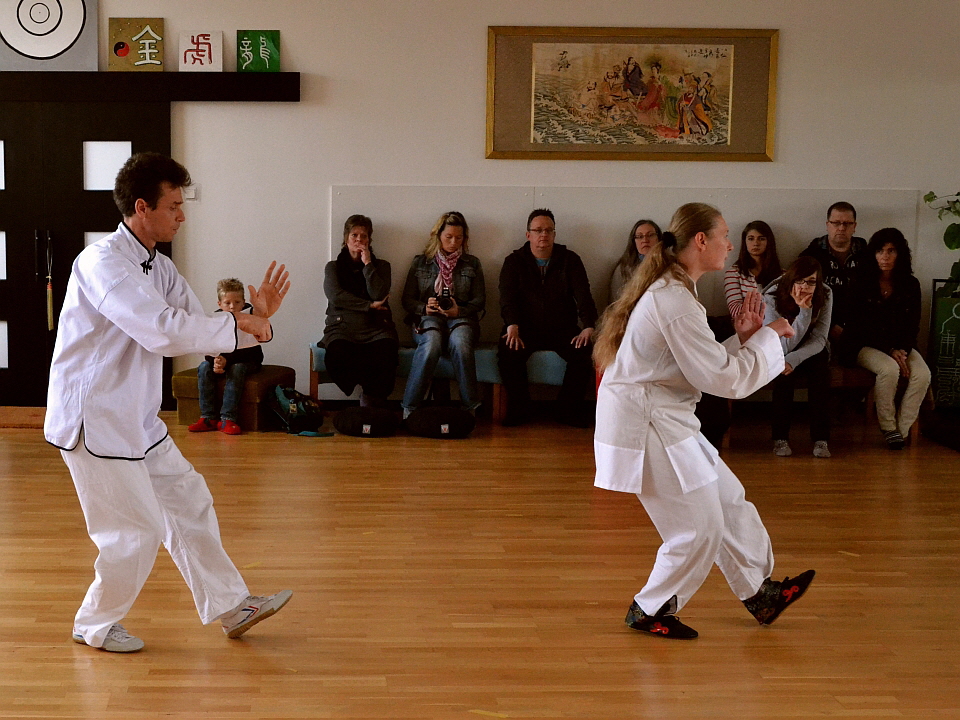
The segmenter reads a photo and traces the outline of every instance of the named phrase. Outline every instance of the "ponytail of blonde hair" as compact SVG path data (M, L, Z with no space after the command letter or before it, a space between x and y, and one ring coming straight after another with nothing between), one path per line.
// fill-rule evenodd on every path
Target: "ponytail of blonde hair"
M682 280L686 273L676 258L699 232L709 233L717 225L721 215L718 209L703 203L689 203L680 207L673 215L668 231L663 234L661 241L652 248L626 284L618 299L605 310L600 319L595 339L593 354L594 363L600 371L605 370L614 360L624 337L628 321L636 305L644 294L655 281L667 274Z

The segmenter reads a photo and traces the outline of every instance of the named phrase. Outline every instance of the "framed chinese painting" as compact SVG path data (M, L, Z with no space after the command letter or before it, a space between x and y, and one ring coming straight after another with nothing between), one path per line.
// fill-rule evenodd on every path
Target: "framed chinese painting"
M486 157L502 159L748 161L773 161L778 31L757 29L695 29L551 27L489 27L488 34Z

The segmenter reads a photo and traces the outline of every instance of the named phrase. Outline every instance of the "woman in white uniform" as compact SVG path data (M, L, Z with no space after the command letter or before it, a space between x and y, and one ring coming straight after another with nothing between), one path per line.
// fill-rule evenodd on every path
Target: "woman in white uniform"
M813 569L780 582L770 580L774 562L770 540L754 505L745 500L743 487L702 434L693 411L702 391L727 398L743 398L772 381L785 367L779 337L791 335L790 325L781 319L762 328L762 301L758 293L749 293L735 324L736 334L723 344L716 342L696 293L695 283L704 272L722 270L731 247L726 223L716 208L695 202L678 208L661 242L652 249L619 298L603 315L593 357L604 374L598 393L595 447L598 487L637 494L663 541L646 586L636 595L625 620L635 630L670 638L695 638L698 633L675 617L700 586L716 562L736 595L761 624L771 624L786 607L802 595L814 577Z

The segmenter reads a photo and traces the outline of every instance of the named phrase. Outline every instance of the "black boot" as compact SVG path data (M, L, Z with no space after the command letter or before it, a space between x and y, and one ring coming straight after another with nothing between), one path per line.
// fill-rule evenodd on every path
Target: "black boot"
M624 622L633 629L650 634L675 639L692 639L698 637L698 632L680 621L674 614L677 603L675 595L653 616L646 615L635 600L629 609Z
M783 611L788 606L800 598L809 586L815 575L815 570L809 570L793 578L788 577L779 582L767 578L753 597L743 601L745 606L761 625L771 625Z

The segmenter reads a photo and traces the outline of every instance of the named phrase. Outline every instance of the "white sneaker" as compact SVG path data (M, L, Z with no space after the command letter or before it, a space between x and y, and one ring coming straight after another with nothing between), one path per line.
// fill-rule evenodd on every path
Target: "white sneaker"
M830 458L831 454L829 450L828 445L826 441L816 441L814 444L813 453L814 457L821 458Z
M792 455L792 451L787 441L788 440L775 440L773 450L774 454L780 457L787 457Z
M258 623L279 611L292 597L292 591L285 590L274 595L268 596L249 596L238 609L220 617L224 633L231 638L237 638Z
M97 648L108 652L123 653L130 653L139 651L144 648L144 643L140 638L130 635L121 624L117 623L110 628L102 646ZM83 636L74 629L72 638L75 643L86 645L87 644Z

